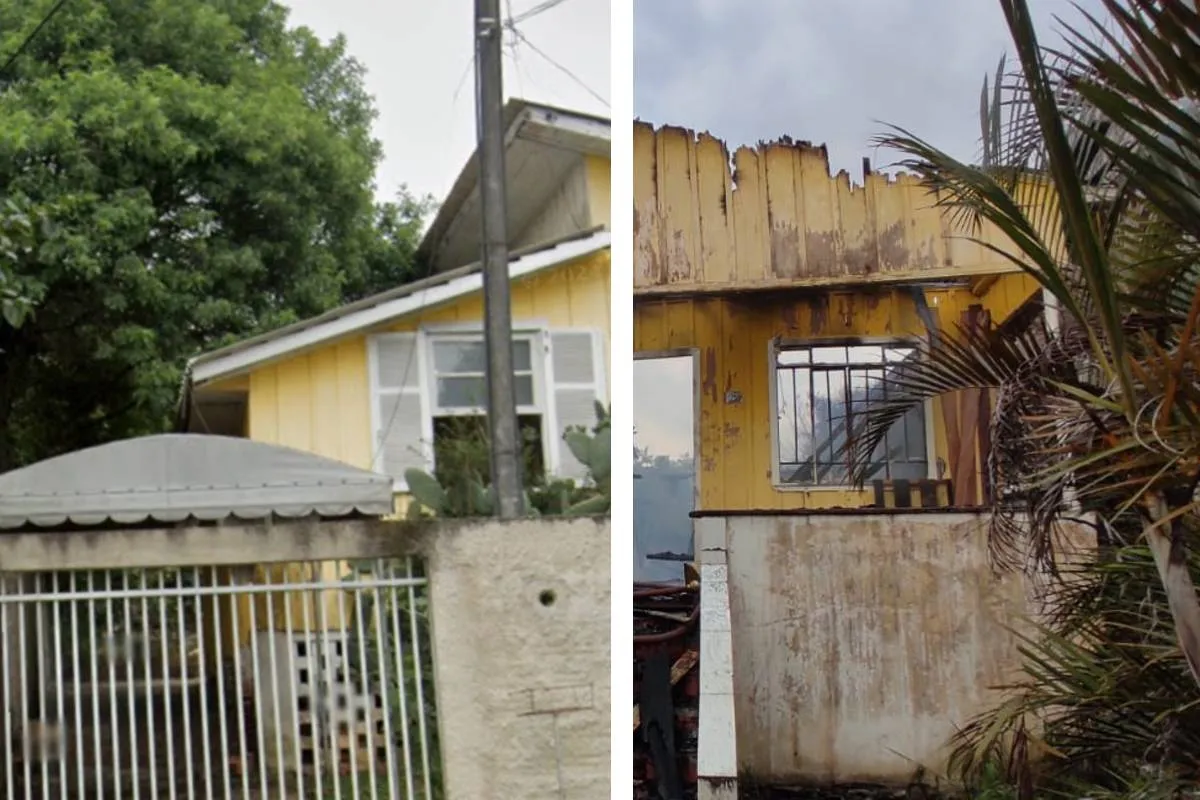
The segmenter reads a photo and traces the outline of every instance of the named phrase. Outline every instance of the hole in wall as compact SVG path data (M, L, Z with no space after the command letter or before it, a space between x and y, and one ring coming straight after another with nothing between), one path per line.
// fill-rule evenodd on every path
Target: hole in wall
M550 589L544 589L539 594L538 598L541 605L545 607L551 607L556 601L556 593Z

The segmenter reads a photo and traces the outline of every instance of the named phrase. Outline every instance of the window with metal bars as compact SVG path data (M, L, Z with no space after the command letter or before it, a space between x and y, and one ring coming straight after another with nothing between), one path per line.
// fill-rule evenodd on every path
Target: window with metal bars
M916 351L902 343L875 345L850 343L813 346L779 345L775 355L777 410L778 477L780 484L799 486L846 486L849 482L849 456L843 452L848 434L858 423L855 417L866 412L869 407L899 390L894 380L905 361L916 357ZM892 426L870 460L867 480L924 479L930 474L924 406L912 410Z

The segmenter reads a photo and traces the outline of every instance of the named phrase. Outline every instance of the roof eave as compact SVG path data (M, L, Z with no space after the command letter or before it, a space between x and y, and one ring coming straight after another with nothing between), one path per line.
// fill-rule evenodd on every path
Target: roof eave
M506 127L505 149L518 137L559 146L561 142L551 140L547 133L556 132L572 137L575 143L574 148L585 154L599 154L607 151L611 142L611 122L605 118L514 98L507 103L504 110ZM417 249L417 261L428 263L435 260L442 241L479 183L479 167L478 150L474 150L464 165Z
M266 363L378 326L428 307L466 296L482 289L482 275L479 265L475 264L409 286L410 291L377 295L333 310L322 316L215 351L197 356L188 362L183 393L186 398L195 387L244 374ZM530 275L607 249L611 243L609 231L594 229L523 254L515 254L510 261L510 280Z

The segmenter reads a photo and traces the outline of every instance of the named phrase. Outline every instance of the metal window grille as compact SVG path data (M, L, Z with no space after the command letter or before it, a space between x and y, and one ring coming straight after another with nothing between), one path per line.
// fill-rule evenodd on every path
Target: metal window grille
M232 568L194 567L102 573L9 574L0 581L0 686L3 702L3 790L5 798L246 798L389 798L441 798L429 639L427 582L418 561L402 559L358 563L332 562Z
M897 392L895 378L905 361L917 356L911 347L849 344L779 348L776 355L778 472L781 483L804 486L841 486L849 483L849 458L844 451L848 431L854 430L856 419L872 405ZM918 479L927 477L929 467L924 409L918 407L894 424L872 456L867 480Z

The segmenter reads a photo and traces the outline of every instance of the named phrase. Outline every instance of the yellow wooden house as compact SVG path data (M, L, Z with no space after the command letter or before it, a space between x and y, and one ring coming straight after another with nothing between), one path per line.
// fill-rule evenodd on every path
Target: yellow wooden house
M825 148L784 141L729 153L721 141L683 129L634 124L634 349L640 359L691 354L696 360L697 511L710 512L869 506L880 501L872 487L852 492L836 453L845 436L836 423L850 402L860 402L886 390L888 363L904 357L914 338L927 336L930 325L1003 324L1019 311L1033 314L1040 303L1040 287L1014 264L969 237L1000 245L1002 236L993 228L972 231L956 225L914 177L870 173L856 186L845 172L831 176ZM925 412L896 427L873 478L890 486L905 481L913 506L921 503L916 481L933 481L937 505L974 506L985 492L978 469L981 436L987 436L981 397L969 396L931 403Z
M430 271L428 277L193 359L187 379L184 428L189 431L238 436L292 447L393 476L398 493L404 493L406 469L431 469L442 420L461 415L482 415L484 391L478 158L470 157L419 246ZM607 403L609 352L609 120L514 99L505 106L511 291L519 414L535 430L548 474L580 479L585 473L561 440L566 428L595 422L595 400Z
M699 729L697 767L701 796L725 796L742 776L762 786L859 782L906 785L917 768L943 773L949 736L997 700L993 687L1009 684L1021 659L1012 630L1033 607L1021 577L997 576L988 559L986 462L990 397L969 391L931 400L891 428L862 490L852 487L842 450L853 415L887 393L897 363L912 356L915 341L956 326L1025 325L1043 313L1040 286L986 244L1011 247L995 228L962 228L912 176L830 174L825 148L787 141L729 151L719 140L686 129L634 123L634 345L636 358L690 356L693 362L696 484L692 529L701 597ZM633 531L649 540L654 530Z
M419 246L428 276L300 322L197 357L188 364L179 428L187 432L242 437L314 453L392 477L400 512L407 503L405 473L412 468L433 471L437 439L450 418L484 414L483 325L478 158L474 154L463 168ZM548 475L581 480L587 473L562 441L567 428L595 423L595 403L609 400L610 260L610 123L606 119L514 99L505 107L511 295L519 414L542 448L541 463ZM351 629L351 605L329 590L317 604L312 592L297 592L273 606L244 598L222 618L236 618L240 627L222 630L228 652L258 636L260 652L296 646L284 633L305 638L324 628L332 636ZM311 565L260 565L255 580L272 582L320 579L337 581L350 565L325 564L315 573Z

